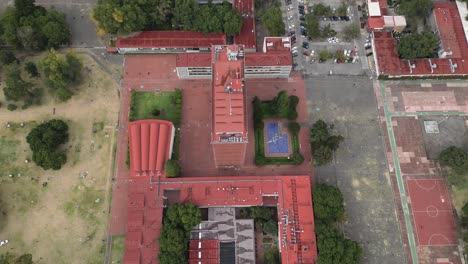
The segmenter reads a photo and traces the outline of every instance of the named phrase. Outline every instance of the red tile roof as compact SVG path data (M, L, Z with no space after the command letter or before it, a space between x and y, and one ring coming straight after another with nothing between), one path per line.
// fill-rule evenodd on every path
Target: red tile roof
M255 20L252 16L252 18L244 17L243 20L243 24L240 32L235 36L234 37L234 43L237 44L244 45L246 49L255 49L256 47L256 43L255 24Z
M158 238L161 230L164 206L166 201L163 196L165 190L178 190L179 199L180 203L191 202L201 207L238 206L258 206L263 204L263 197L277 196L278 219L282 219L279 225L279 235L282 263L298 263L301 258L303 263L314 263L317 257L316 240L314 228L314 218L312 204L310 176L229 176L221 177L165 178L152 184L146 180L134 180L130 182L129 195L139 194L145 197L145 207L137 210L133 207L129 208L129 221L135 213L144 214L143 222L139 222L138 226L133 224L128 226L126 239L124 264L158 263L157 258L159 250Z
M290 38L288 37L265 37L264 40L264 52L275 51L288 51L288 53L291 49L291 45Z
M233 0L233 4L237 10L241 13L242 16L247 17L253 17L254 15L254 0Z
M373 30L374 29L382 29L384 25L384 19L381 15L380 17L369 17L367 22L368 28L369 29Z
M209 48L213 45L222 45L226 44L226 38L224 33L218 33L204 34L200 32L186 31L145 31L134 34L136 35L126 37L117 37L116 48Z
M177 56L176 63L176 67L211 67L211 54L207 53L178 53Z
M247 53L246 57L245 62L248 67L257 66L292 66L292 57L290 51L270 51L272 52L263 53L259 52L253 53Z
M190 240L189 247L189 264L219 264L219 240Z
M453 55L448 58L419 59L415 60L411 60L411 65L415 66L411 73L408 61L399 59L396 46L396 41L392 36L390 32L374 32L373 46L374 56L378 66L379 75L399 76L446 75L468 75L468 46L462 24L461 19L458 14L457 7L454 2L434 2L434 10L439 29L441 32L441 37L443 45L450 45L454 51ZM452 74L450 66L450 62L457 66ZM436 66L431 72L430 62ZM446 28L451 24L453 28ZM444 39L446 40L448 44L444 44ZM456 44L454 38L458 44L458 49ZM454 57L457 53L459 57ZM446 13L444 16L444 10Z
M455 32L452 17L451 10L448 8L438 7L433 10L435 16L438 29L440 37L444 51L448 52L452 51L452 55L446 57L452 57L456 58L461 56L461 52L458 45L457 36Z
M130 175L132 179L144 178L148 180L150 176L165 176L164 168L165 162L170 159L173 125L170 121L160 120L142 120L129 123L129 136L130 158Z
M246 124L245 105L244 69L243 46L232 45L230 46L222 46L222 50L217 51L214 47L212 50L212 62L213 60L212 72L213 118L212 137L212 141L220 141L220 136L226 134L230 135L234 134L238 137L245 137L247 132ZM235 55L231 59L230 54L239 54Z
M247 141L245 141L245 144L233 144L229 143L223 144L218 144L220 143L213 144L213 151L215 163L219 166L236 166L240 165L244 163L246 154L247 146Z
M281 51L279 52L271 51L267 53L255 52L257 53L245 53L245 67L258 66L292 66L292 57L290 51ZM177 63L176 67L211 67L211 54L205 53L179 53L177 56Z

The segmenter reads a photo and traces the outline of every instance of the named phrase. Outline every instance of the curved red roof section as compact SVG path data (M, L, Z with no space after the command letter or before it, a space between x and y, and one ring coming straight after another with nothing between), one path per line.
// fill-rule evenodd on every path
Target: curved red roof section
M159 177L165 177L164 166L166 161L169 159L172 152L172 146L174 131L174 127L172 122L164 120L139 120L141 121L130 122L129 125L130 161L130 177L133 179L142 179L154 176Z

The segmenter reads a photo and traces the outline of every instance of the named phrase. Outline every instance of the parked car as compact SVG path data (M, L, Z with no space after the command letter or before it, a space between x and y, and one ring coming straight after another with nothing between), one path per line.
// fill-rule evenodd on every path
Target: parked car
M370 56L373 55L373 52L370 52L366 54L366 56Z
M298 65L299 64L295 63L293 65L294 68L298 67Z
M309 53L306 51L305 50L302 54L306 56L309 56Z
M305 21L305 17L304 16L300 16L299 18L301 21Z
M290 31L290 36L296 35L294 34L297 32L293 31Z
M297 53L293 53L292 56L293 57L297 57L299 55Z
M291 16L288 16L288 20L292 20L294 18L291 14Z
M302 44L303 48L308 49L309 47L309 43L307 42L303 42L303 46Z
M304 10L299 10L299 14L301 15L305 15L305 14Z
M301 26L305 28L306 26L306 24L302 22L301 21L300 26Z

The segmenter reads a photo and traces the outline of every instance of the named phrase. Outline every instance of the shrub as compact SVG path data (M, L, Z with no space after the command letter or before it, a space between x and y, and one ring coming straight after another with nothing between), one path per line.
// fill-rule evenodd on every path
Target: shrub
M288 120L293 120L297 119L298 115L297 111L295 111L295 109L293 110L288 112L287 116Z
M39 75L39 74L36 64L32 62L27 62L25 66L25 69L31 77L38 77Z
M180 176L180 166L177 160L176 160L171 159L166 161L165 168L166 176L169 177L176 177Z
M278 229L277 222L271 219L264 223L263 227L263 231L267 234L277 235L278 233Z
M15 111L17 108L18 107L14 104L8 104L7 107L8 110L11 111Z
M10 64L17 61L17 59L12 51L6 50L0 50L0 63L6 65Z
M439 156L439 159L443 165L446 165L453 169L456 173L461 173L465 172L468 168L468 154L464 149L454 146L450 146L450 147L442 151Z
M295 122L290 122L292 123L289 123L288 127L291 134L295 134L299 132L300 131L300 127L299 123Z

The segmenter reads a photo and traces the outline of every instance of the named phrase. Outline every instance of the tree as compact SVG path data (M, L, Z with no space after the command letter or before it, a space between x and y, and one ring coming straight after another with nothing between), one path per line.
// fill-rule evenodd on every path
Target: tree
M58 12L53 8L47 13L47 22L42 25L42 33L45 37L47 39L47 43L46 47L50 49L51 48L57 49L59 46L68 44L70 40L71 34L69 29L66 23L65 15Z
M349 40L358 38L360 35L360 28L358 24L354 24L353 22L353 24L346 26L343 30L344 38Z
M174 5L173 19L172 22L176 29L190 30L194 30L194 25L195 19L199 8L198 4L196 0L175 0Z
M468 169L468 153L463 149L455 146L451 146L441 152L439 156L439 160L440 160L442 164L448 166L456 172L456 173L461 174L467 171Z
M257 223L257 221L262 224L271 219L274 217L275 212L272 208L261 206L254 206L249 208L249 216L255 220Z
M311 13L308 13L305 18L306 20L306 27L308 34L310 38L320 38L321 36L321 32L320 27L319 18L313 15L315 14Z
M344 219L345 210L343 204L343 198L342 194L338 188L329 185L323 184L316 184L313 189L313 198L314 214L316 218L325 221L338 221Z
M30 15L34 12L36 6L35 5L35 0L15 0L14 3L14 9L15 7L17 17L26 17Z
M8 50L0 50L0 63L6 65L10 64L17 61L17 60L13 52Z
M270 36L281 36L285 34L285 25L282 18L282 14L281 10L279 6L275 5L271 7L261 16L261 20L263 24L264 24L268 31Z
M169 159L171 160L167 160L165 164L165 168L166 176L169 177L176 177L180 176L180 166L177 160L175 160Z
M14 7L8 8L1 20L3 34L0 37L7 44L17 48L22 48L30 50L42 50L46 48L56 48L62 45L68 44L70 39L70 31L63 14L58 12L52 7L48 12L43 6L36 6L33 0L15 0Z
M205 5L201 7L200 6L200 10L196 18L195 23L195 29L204 33L218 32L222 32L223 30L222 19L219 18L215 11L211 6L212 5Z
M151 1L155 4L146 6L151 9L142 10L140 3L147 4L147 1L118 2L110 0L100 0L93 11L92 16L96 23L98 28L108 33L113 34L125 35L132 32L143 30L148 22L146 12L150 12L150 10L156 10L156 1Z
M278 233L278 227L277 222L271 219L270 219L264 223L263 226L263 232L267 233L268 234L277 235Z
M190 203L184 204L172 204L168 207L164 218L162 230L159 240L160 251L158 257L160 264L178 264L186 262L186 254L190 233L193 227L201 222L201 213L198 207Z
M36 127L31 130L26 139L33 153L33 161L39 166L46 170L51 169L56 170L60 169L62 165L66 163L66 156L64 152L58 150L59 146L68 142L68 125L62 120L53 119Z
M274 247L270 247L269 249L265 250L264 255L264 263L273 264L281 264L280 257L280 255L278 249Z
M397 50L400 58L410 60L420 58L432 58L437 55L437 51L439 47L439 41L435 34L431 32L423 32L422 34L414 33L410 35L405 35L398 41L397 46Z
M340 6L336 9L335 14L335 15L340 16L345 16L347 13L347 6L345 2L342 2Z
M289 123L288 127L291 134L295 134L299 132L301 127L300 127L299 123L295 122L290 122L292 123Z
M310 138L311 145L313 157L314 157L315 165L320 166L329 163L333 158L333 152L337 150L340 143L345 139L340 135L332 135L329 130L330 130L330 126L322 120L319 120L315 123L314 123L311 129Z
M43 73L42 75L45 80L45 82L51 92L61 101L66 101L74 94L70 89L71 86L78 84L81 79L81 75L82 63L73 52L68 52L64 59L52 49L44 58L39 61L39 67Z
M243 24L242 17L237 11L234 7L231 7L229 11L225 13L224 18L223 32L228 36L233 36L239 33L241 29Z
M283 90L278 93L278 95L273 99L272 104L272 109L276 116L281 117L286 117L288 113L289 109L289 99L286 90Z
M39 75L39 73L36 64L33 62L27 62L24 67L26 72L31 76L29 77L38 77Z
M433 8L433 1L429 0L406 0L404 1L400 1L399 9L399 13L405 16L406 17L417 17L421 19L424 19L430 15Z
M9 68L6 75L4 91L5 99L9 101L15 101L13 102L23 101L23 108L27 108L29 106L33 104L39 104L41 100L42 92L40 88L33 89L33 84L29 82L24 81L21 76L21 72L18 66Z
M320 3L313 5L312 11L313 10L312 14L315 16L325 16L327 17L333 15L333 13L330 7L331 6L327 6L321 3Z
M322 166L329 163L333 160L333 152L331 149L324 145L321 145L313 149L313 153L314 165L318 166Z

